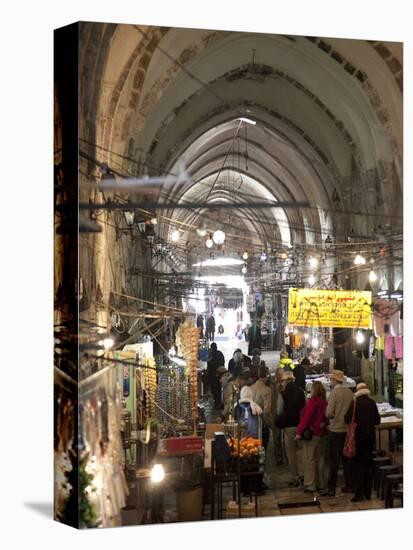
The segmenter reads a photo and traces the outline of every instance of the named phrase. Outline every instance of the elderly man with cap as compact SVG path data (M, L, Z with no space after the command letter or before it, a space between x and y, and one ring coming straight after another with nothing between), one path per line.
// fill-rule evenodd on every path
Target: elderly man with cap
M293 361L289 356L287 351L282 351L280 355L279 369L280 367L286 371L293 371L295 367L295 365Z
M350 460L343 456L343 448L348 428L348 424L345 420L345 415L349 407L353 400L353 394L351 390L343 385L347 381L343 372L339 370L333 370L330 376L330 380L333 387L329 399L326 411L326 415L329 420L328 448L329 460L328 495L335 496L340 461L342 461L344 473L345 485L342 489L343 493L353 492L352 487Z
M376 402L370 396L370 392L366 383L359 383L356 388L356 392L353 401L350 405L344 417L346 422L350 423L354 414L354 420L356 424L355 438L356 440L356 454L352 462L355 494L351 501L354 502L359 502L365 499L370 500L372 488L372 471L373 453L375 438L375 428L381 421Z
M276 424L279 428L284 430L285 450L292 478L292 485L296 486L300 486L300 479L303 473L302 454L302 449L301 442L296 439L296 430L299 424L301 412L305 405L306 399L304 391L294 383L294 376L292 371L284 371L281 378L282 387L281 392L283 403L283 411L277 416Z

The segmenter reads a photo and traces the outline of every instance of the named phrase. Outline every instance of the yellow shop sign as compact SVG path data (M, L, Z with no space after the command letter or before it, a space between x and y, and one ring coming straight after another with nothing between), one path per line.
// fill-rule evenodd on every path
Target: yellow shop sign
M372 296L370 291L324 290L302 289L289 288L289 295L288 320L289 325L319 327L334 327L367 329L371 327L371 310Z

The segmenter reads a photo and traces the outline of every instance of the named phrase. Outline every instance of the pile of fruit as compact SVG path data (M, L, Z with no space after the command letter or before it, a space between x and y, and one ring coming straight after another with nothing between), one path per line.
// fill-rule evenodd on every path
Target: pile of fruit
M241 458L250 458L258 455L261 449L262 444L260 439L249 437L245 437L240 439L239 446L237 439L229 439L228 443L231 448L232 456L237 458L238 454Z

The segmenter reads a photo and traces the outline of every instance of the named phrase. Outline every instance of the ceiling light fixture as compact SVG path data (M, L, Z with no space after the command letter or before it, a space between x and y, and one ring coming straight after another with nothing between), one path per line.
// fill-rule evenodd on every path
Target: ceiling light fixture
M360 254L362 253L358 253L355 258L354 261L354 265L361 266L359 265L364 265L366 262L365 258Z
M206 241L206 247L208 248L212 248L214 243L213 242L212 238L210 236Z
M364 336L362 332L358 331L357 330L356 337L356 341L358 344L362 344L364 341Z
M215 244L218 245L222 245L225 241L226 236L224 232L221 230L216 230L213 234L212 238Z
M309 260L310 268L315 269L318 265L318 259L314 257L310 257Z
M191 265L194 267L200 267L221 266L235 266L239 265L244 264L244 260L236 259L228 257L222 257L220 258L212 259L208 259Z
M244 265L242 268L241 272L244 274L248 273L247 272L247 267Z
M369 273L369 279L370 283L372 283L376 282L378 278L377 275L374 270L371 270Z
M245 251L242 256L243 259L246 260L247 260L249 256L247 251Z
M178 230L174 230L171 235L171 239L173 242L177 242L180 238L180 232Z

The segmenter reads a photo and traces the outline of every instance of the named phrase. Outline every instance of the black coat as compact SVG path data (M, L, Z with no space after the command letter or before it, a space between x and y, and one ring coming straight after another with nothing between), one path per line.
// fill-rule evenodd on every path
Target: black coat
M356 398L355 421L357 425L356 430L356 440L375 440L375 426L381 423L381 421L376 402L367 395L362 395ZM345 422L349 424L351 422L353 413L353 403L351 403L344 418Z
M211 350L208 358L207 367L207 371L209 375L215 377L217 369L221 366L225 366L225 360L224 356L222 352L218 350L213 351Z
M299 425L301 412L305 405L306 399L304 391L292 382L288 382L285 388L281 393L283 400L283 412L277 417L276 424L279 428L296 427Z
M243 354L243 360L241 364L240 363L237 369L234 359L232 357L228 364L228 370L235 379L238 376L242 370L247 368L251 370L251 364L252 364L251 360L248 356Z
M294 369L293 372L295 379L295 384L304 391L305 391L306 387L306 381L304 367L300 364L301 365L297 365Z
M261 330L259 326L255 325L254 325L249 328L248 335L248 355L252 355L253 350L256 349L261 349L262 338L261 335Z
M213 316L209 316L206 320L206 330L211 332L215 332L215 320Z

